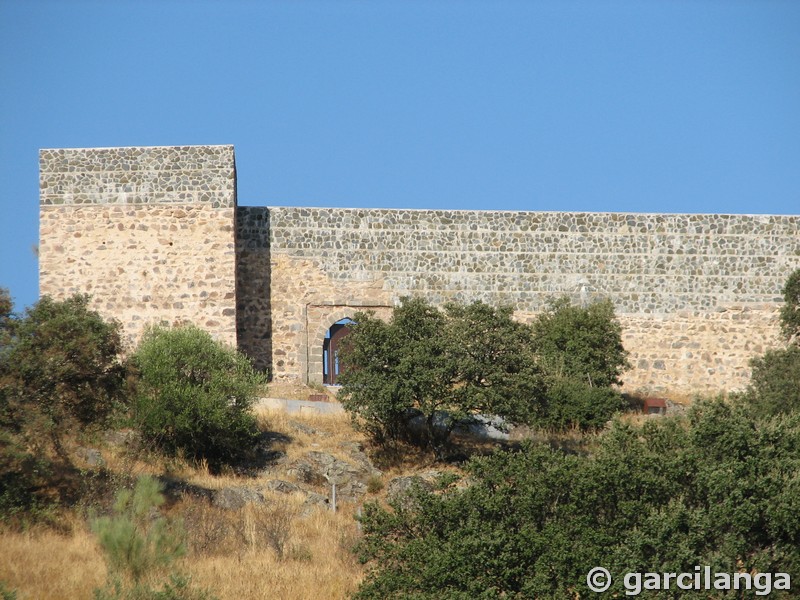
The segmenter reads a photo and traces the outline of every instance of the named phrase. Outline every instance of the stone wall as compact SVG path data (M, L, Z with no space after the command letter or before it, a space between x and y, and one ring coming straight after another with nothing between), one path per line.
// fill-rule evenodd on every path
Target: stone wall
M269 208L273 371L277 377L301 376L317 382L322 369L317 363L318 332L366 305L386 311L405 295L422 295L433 302L478 300L512 306L520 319L529 320L544 307L549 298L567 294L577 302L611 298L623 323L625 343L635 369L625 377L627 389L684 393L742 388L747 382L749 358L778 342L776 313L782 287L789 273L800 266L800 218L791 216L616 214L580 213L299 208Z
M435 303L480 301L512 306L520 320L531 320L552 298L566 294L578 303L606 297L614 301L634 369L625 376L627 389L680 394L738 389L748 383L748 359L779 343L777 317L781 289L790 272L800 267L800 216L699 215L237 207L234 153L231 146L41 150L40 157L40 292L60 299L77 292L92 294L94 306L106 316L121 320L129 342L135 344L146 324L192 322L245 351L259 367L271 367L274 377L321 382L323 337L332 323L368 308L385 318L403 295L420 295Z
M60 299L75 293L89 293L98 312L121 321L129 344L135 344L147 323L193 322L227 343L236 344L235 236L236 179L233 146L202 146L198 147L171 147L41 150L40 155L40 293Z

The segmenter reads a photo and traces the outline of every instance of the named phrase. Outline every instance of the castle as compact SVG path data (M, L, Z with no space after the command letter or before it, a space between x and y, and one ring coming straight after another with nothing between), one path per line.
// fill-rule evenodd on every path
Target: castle
M357 209L237 206L234 150L232 146L187 146L40 150L40 292L60 299L75 293L89 293L96 310L120 321L129 342L134 344L148 323L194 323L245 352L259 368L270 368L274 378L322 382L323 345L332 325L367 308L386 318L402 296L421 295L435 303L478 300L514 306L516 318L529 321L554 296L569 295L579 302L608 297L615 304L633 369L624 375L625 389L680 394L740 389L748 383L750 358L779 343L777 314L786 277L800 266L800 216L792 216Z

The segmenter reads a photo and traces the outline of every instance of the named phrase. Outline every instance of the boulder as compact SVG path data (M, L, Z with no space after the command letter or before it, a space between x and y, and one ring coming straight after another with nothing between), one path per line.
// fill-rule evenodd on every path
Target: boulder
M229 510L241 510L247 503L260 504L266 503L260 489L256 489L247 487L228 487L214 491L212 497L212 505Z
M303 490L298 486L292 483L286 481L274 479L267 482L266 487L268 490L277 492L279 493L288 494L296 492L302 492Z
M100 451L94 448L89 448L79 447L76 451L76 456L86 462L87 466L96 467L103 466L105 463Z

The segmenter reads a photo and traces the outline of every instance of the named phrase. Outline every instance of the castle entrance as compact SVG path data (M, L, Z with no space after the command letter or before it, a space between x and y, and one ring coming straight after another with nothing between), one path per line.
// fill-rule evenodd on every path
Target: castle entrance
M350 318L344 318L332 325L327 333L323 343L323 383L327 385L337 385L338 377L343 373L340 361L339 352L341 344L344 339L351 331L350 325L354 323Z

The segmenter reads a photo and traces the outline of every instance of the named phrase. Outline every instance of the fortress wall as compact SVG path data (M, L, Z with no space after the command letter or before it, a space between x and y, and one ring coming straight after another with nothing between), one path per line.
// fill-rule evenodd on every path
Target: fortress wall
M217 339L236 344L235 260L234 229L236 198L236 182L233 146L199 146L40 150L40 294L62 299L74 293L92 294L93 307L107 317L120 320L129 343L136 343L145 325L152 322L192 322L212 333Z
M267 208L255 207L238 207L236 220L237 302L237 336L239 348L250 357L256 367L262 370L271 368L272 347L271 342L272 328L270 298L271 283L270 278L269 212Z
M779 343L777 319L781 288L789 274L800 265L800 216L699 215L237 207L234 153L231 146L169 147L41 150L40 155L40 292L60 299L77 292L92 294L94 306L105 316L121 320L129 342L135 344L147 322L192 322L247 352L259 367L271 366L275 377L321 381L323 338L331 323L367 308L386 318L402 296L421 295L435 303L476 300L513 306L520 320L531 320L551 298L567 294L577 303L605 297L614 301L634 369L624 377L629 390L687 393L742 389L749 377L748 359Z
M521 320L531 319L553 297L567 294L578 302L607 297L613 301L624 328L624 341L635 369L625 376L627 390L685 393L739 389L747 384L749 358L778 343L777 311L782 287L789 274L800 265L800 218L791 216L698 215L295 208L269 208L270 247L272 271L273 370L278 378L300 374L314 382L320 370L315 362L316 332L329 326L333 316L367 305L387 310L404 295L422 295L433 302L478 300L513 306Z

